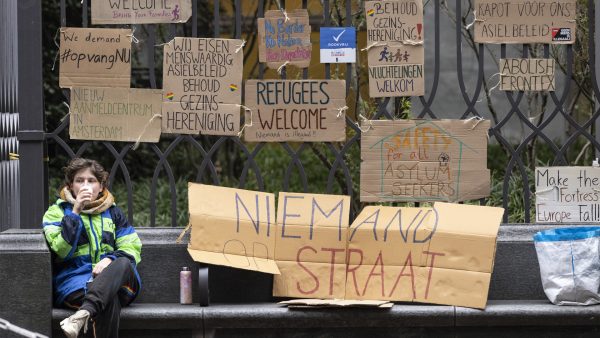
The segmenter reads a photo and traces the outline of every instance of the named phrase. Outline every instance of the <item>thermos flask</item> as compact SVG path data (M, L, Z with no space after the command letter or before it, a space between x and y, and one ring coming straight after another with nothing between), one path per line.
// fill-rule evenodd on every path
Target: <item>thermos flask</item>
M187 267L183 267L180 273L180 304L192 304L192 275L190 269Z

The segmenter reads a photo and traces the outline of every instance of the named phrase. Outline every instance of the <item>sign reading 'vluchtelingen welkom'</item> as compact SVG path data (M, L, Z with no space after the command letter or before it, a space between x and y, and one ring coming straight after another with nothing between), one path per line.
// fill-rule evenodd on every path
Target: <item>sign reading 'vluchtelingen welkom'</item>
M320 32L320 63L356 63L356 29L353 27L321 27Z

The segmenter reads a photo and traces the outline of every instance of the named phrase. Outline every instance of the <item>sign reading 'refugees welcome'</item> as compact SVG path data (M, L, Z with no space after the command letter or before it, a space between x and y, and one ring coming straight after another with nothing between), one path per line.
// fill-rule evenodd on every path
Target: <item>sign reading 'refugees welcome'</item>
M81 86L96 87L130 87L131 67L131 43L132 31L128 29L76 28L60 28L60 53L59 58L60 62L59 85L62 88Z
M188 249L194 260L275 274L272 295L283 297L318 298L362 300L367 299L421 302L485 308L495 253L496 239L504 209L500 208L441 203L437 201L433 208L406 208L371 206L365 208L349 228L350 196L286 193L280 193L278 199L277 220L274 224L274 203L272 194L220 187L190 184L190 215L192 234Z
M188 38L177 37L165 45L163 63L163 90L164 96L163 103L162 131L166 133L221 135L235 135L239 132L240 117L241 87L243 72L243 41L234 39Z
M245 105L250 109L246 113L246 121L252 121L252 125L247 125L244 134L245 140L251 142L280 142L284 141L315 142L339 142L345 140L345 125L346 89L344 80L247 80L245 87Z
M94 25L99 24L137 24L160 23L180 23L187 22L192 13L192 9L191 0L94 0L91 3L92 22Z
M480 43L538 43L561 44L571 44L575 43L577 9L577 0L513 0L509 1L489 0L475 0L475 21L474 28L475 42Z

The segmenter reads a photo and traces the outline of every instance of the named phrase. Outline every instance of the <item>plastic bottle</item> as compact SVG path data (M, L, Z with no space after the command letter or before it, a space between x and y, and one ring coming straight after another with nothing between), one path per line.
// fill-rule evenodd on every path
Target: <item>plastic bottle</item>
M180 304L192 304L192 273L188 267L183 267L180 273Z

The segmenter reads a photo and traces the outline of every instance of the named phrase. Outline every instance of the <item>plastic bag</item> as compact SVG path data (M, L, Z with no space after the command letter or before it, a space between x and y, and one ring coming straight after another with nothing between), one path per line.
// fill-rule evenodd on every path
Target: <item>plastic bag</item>
M573 227L569 228L560 228L539 232L534 235L534 241L537 254L544 291L549 300L556 305L591 305L600 303L599 289L600 285L600 227Z

